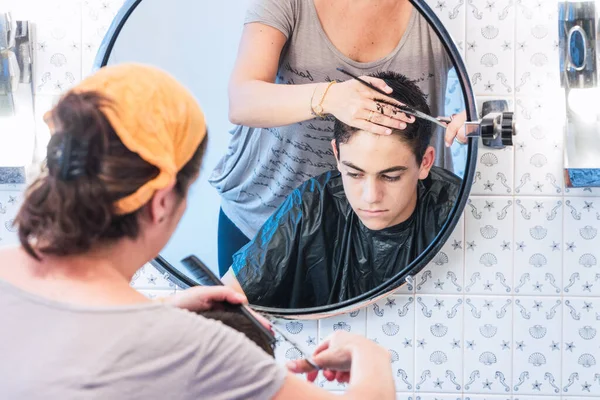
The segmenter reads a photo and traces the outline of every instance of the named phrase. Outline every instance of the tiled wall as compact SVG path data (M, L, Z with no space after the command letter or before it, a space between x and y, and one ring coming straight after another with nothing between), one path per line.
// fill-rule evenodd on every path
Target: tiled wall
M464 218L433 263L416 277L413 287L403 287L393 296L351 314L318 321L283 321L286 329L310 349L331 332L341 329L366 335L390 350L399 399L548 400L600 397L600 269L600 241L596 238L600 224L600 202L598 189L565 190L561 174L563 146L558 81L556 2L548 0L430 0L430 4L446 24L462 50L479 104L490 99L507 99L512 106L521 126L514 147L501 150L480 149L477 173ZM54 97L88 72L97 46L120 0L0 0L0 9L12 9L16 17L31 19L38 25L36 96L38 116L51 105ZM166 295L177 290L153 269L147 266L136 274L133 285L151 296ZM5 187L0 193L0 238L2 245L15 239L3 226L18 205L19 190ZM277 350L281 359L297 357L297 352L282 344ZM321 381L319 385L340 392L345 386Z

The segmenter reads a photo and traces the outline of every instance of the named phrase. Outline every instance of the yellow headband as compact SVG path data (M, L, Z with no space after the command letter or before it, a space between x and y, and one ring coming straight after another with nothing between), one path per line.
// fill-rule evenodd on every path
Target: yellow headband
M74 93L96 92L110 99L112 104L101 107L102 111L125 146L146 161L160 170L159 175L139 188L135 193L119 200L115 204L116 212L122 215L136 211L149 201L157 189L162 189L175 182L177 173L191 158L206 135L206 126L203 113L191 93L171 76L160 69L140 64L127 63L102 68L70 90Z

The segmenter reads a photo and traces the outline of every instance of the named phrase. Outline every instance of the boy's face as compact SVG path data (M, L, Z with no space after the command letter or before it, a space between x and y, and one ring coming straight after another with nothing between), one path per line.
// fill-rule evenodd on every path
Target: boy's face
M417 164L416 158L409 146L401 142L400 138L396 135L383 136L364 131L358 131L345 143L339 145L339 155L333 140L332 144L338 163L338 168L342 175L344 190L350 204L354 211L366 227L372 230L379 230L402 223L411 216L415 208L417 199L417 182L427 177L434 160L434 151L433 147L428 147L420 165Z

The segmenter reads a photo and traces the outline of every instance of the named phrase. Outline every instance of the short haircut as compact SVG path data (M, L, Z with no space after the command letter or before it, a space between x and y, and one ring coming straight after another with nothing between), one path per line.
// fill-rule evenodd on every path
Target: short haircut
M379 72L370 75L370 76L384 80L394 91L388 96L402 103L426 114L430 115L430 110L423 93L414 81L401 74L394 72ZM427 148L430 143L433 130L430 122L416 117L414 123L408 123L404 130L396 129L392 129L392 134L397 135L401 141L409 146L415 155L417 163L420 164ZM353 135L361 129L350 126L336 119L334 127L334 136L339 155L339 144L348 142Z

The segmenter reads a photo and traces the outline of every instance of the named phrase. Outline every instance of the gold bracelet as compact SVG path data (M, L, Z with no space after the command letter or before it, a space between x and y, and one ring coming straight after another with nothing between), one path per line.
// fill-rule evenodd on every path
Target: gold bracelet
M329 82L323 94L319 103L313 110L318 117L324 117L323 110L324 112L323 107L322 105L324 101L326 95L328 91L333 84L337 83L337 81L333 80Z
M310 100L310 105L311 113L313 116L317 116L317 114L314 109L313 104L315 94L319 86L319 84L316 84Z

